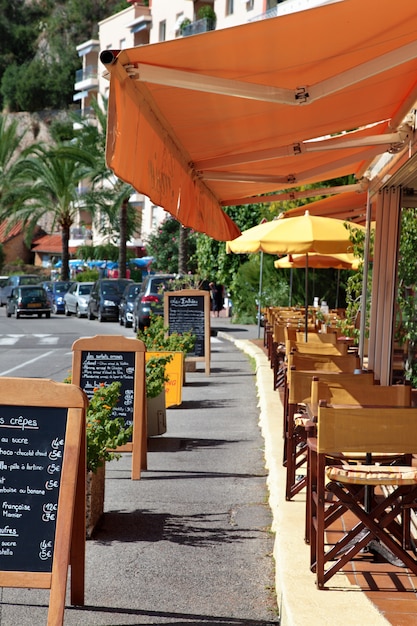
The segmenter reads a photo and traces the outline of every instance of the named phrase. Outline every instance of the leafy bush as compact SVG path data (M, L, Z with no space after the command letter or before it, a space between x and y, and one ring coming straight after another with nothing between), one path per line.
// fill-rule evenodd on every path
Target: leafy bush
M121 384L118 380L108 385L101 383L99 387L95 388L87 409L86 420L87 462L87 470L94 472L107 461L120 458L120 454L113 452L118 447L124 445L130 440L132 433L132 426L126 427L123 417L115 418L112 414L114 409L119 399Z
M169 334L169 327L165 326L162 316L152 315L151 312L150 321L150 325L143 330L139 330L136 337L144 343L148 351L182 351L185 355L194 349L196 338L191 332L180 333L176 332Z

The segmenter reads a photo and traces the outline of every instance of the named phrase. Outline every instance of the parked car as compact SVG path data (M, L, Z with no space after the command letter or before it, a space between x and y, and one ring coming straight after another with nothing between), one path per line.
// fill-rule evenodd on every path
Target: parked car
M133 327L135 332L142 330L150 324L150 313L157 315L163 315L163 296L160 290L171 281L175 279L175 275L171 274L156 274L148 275L143 281L141 289L134 303L133 316Z
M87 316L91 320L97 318L100 323L106 320L118 320L119 310L119 305L125 286L134 282L130 279L121 279L100 279L95 282L91 290Z
M74 281L47 281L40 283L46 291L51 305L52 312L55 314L64 313L64 296L71 286Z
M50 318L51 312L50 304L45 289L39 285L26 285L13 288L11 293L7 300L6 309L7 318L13 315L18 319L22 315L36 315L40 318L44 314L46 318Z
M6 285L1 289L0 294L0 306L7 305L8 299L12 292L13 288L23 285L38 285L40 281L40 275L34 274L16 275L18 274L9 276Z
M64 296L64 312L66 316L70 316L73 312L78 318L88 315L88 304L92 287L95 283L91 282L74 282Z
M133 283L126 286L119 304L119 324L128 328L132 327L133 323L133 310L134 302L140 291L141 287L141 283Z

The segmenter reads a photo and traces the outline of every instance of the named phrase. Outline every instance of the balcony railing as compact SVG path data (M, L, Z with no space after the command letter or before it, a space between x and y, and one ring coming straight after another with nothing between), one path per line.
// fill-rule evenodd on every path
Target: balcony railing
M97 79L98 74L97 73L97 67L91 65L84 68L80 69L76 71L76 77L75 82L78 83L86 80Z
M181 33L183 36L187 36L204 33L210 31L215 30L216 20L209 18L204 18L195 21L181 28Z

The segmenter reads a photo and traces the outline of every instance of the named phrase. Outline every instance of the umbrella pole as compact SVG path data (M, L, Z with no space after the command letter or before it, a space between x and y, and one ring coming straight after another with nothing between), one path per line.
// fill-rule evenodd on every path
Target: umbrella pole
M293 268L291 268L290 271L290 278L289 297L289 307L293 306L292 305L292 298L293 280Z
M263 275L263 251L261 251L260 254L260 272L259 283L258 304L258 339L260 338L261 316L261 302Z
M306 253L305 275L305 342L309 341L308 340L308 253Z
M337 272L337 285L336 294L335 309L338 309L339 290L340 286L340 269L338 269Z

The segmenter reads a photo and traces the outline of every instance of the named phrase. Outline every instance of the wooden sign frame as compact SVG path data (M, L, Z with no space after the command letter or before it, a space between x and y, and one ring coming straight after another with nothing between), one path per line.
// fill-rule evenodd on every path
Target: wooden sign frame
M204 290L185 289L177 291L166 291L164 294L164 325L168 327L170 331L184 332L189 330L193 333L193 328L187 328L187 322L181 324L182 328L177 327L170 322L170 306L174 301L174 299L184 300L184 310L192 311L193 307L193 298L196 302L195 310L200 310L197 302L203 298L204 348L204 356L186 356L186 361L195 362L205 361L205 371L206 375L210 375L210 337L211 333L210 324L210 295L208 291Z
M6 587L50 589L50 596L47 626L60 626L63 622L68 568L71 564L71 604L76 605L84 605L85 565L85 531L86 471L85 434L85 416L87 401L85 394L76 386L44 379L14 378L0 377L0 412L13 407L28 407L29 411L50 407L54 409L67 409L65 435L61 469L51 572L35 571L0 571L0 586ZM6 437L8 427L15 433L24 434L24 428L16 430L10 423L1 426L1 436Z
M121 335L114 336L110 335L97 335L93 337L81 338L75 341L72 347L73 354L72 365L72 382L82 388L82 368L84 355L88 352L94 353L98 352L108 355L117 355L128 353L134 356L133 393L133 429L132 442L118 448L117 452L132 452L132 465L131 476L132 480L140 479L141 469L147 469L147 413L145 367L145 357L146 347L142 341L132 338L128 338ZM108 382L108 378L104 380L97 380L97 383Z

